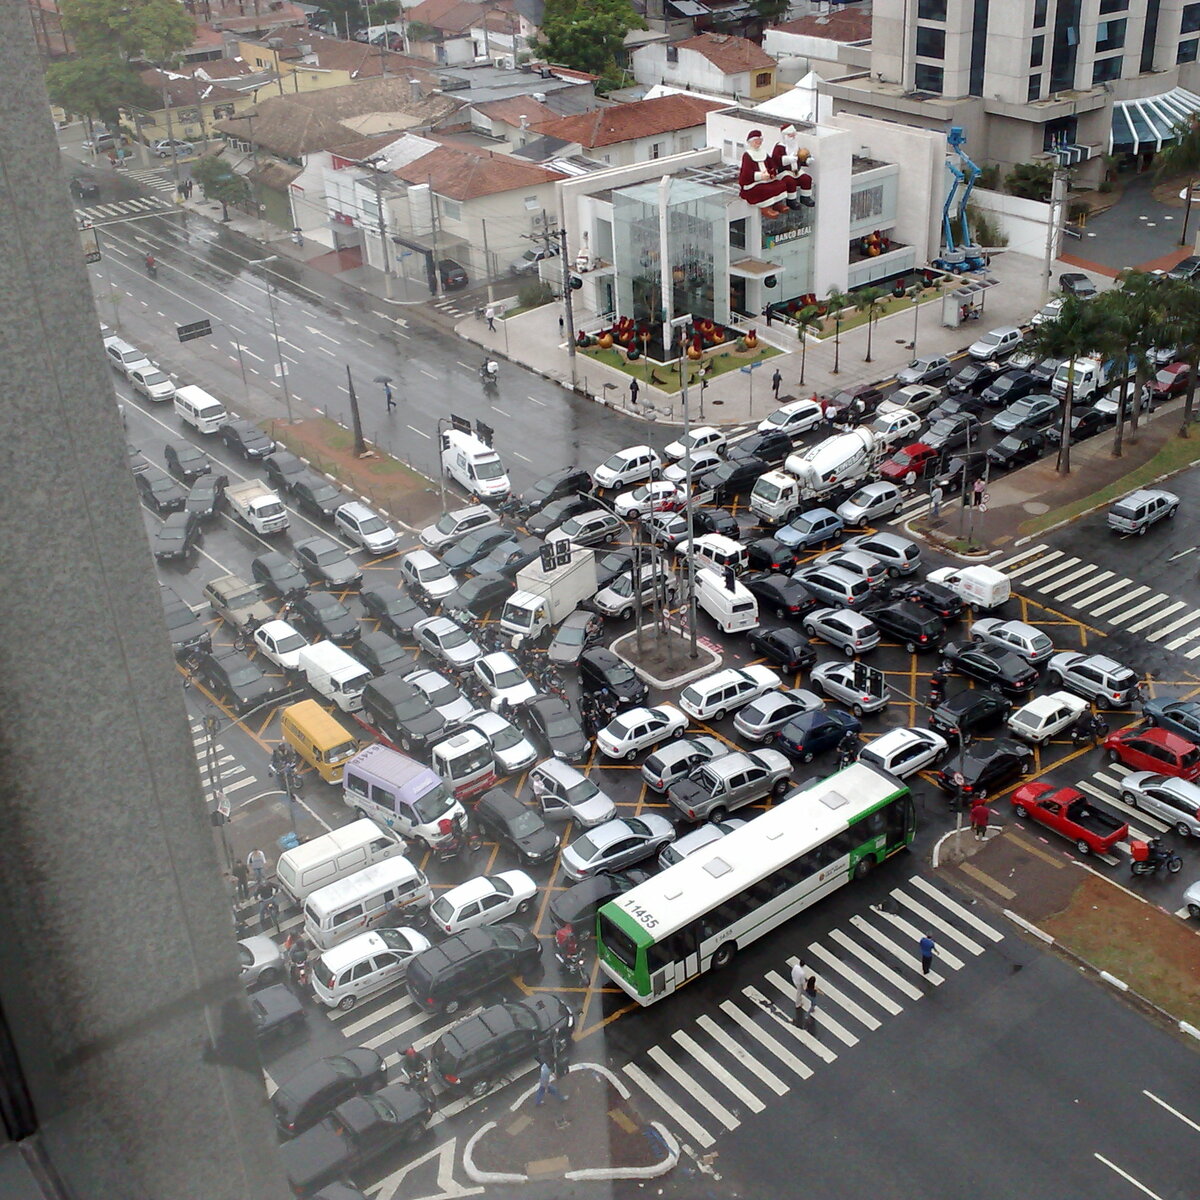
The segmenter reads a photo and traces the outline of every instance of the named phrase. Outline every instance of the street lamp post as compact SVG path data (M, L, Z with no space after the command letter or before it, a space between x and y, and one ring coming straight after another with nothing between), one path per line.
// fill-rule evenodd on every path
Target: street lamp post
M288 424L294 423L290 391L288 386L286 365L283 359L281 341L279 335L274 300L273 283L268 278L265 281L270 317L277 356L277 367L284 396L287 413ZM273 255L259 260L250 260L249 265L263 265L276 260L278 256Z
M393 274L388 246L382 196L381 162L386 162L385 156L378 154L356 162L355 165L370 169L376 201L378 229L384 273L389 277Z
M840 310L835 316L835 361L831 373L835 375L839 373L840 359L840 335L841 315Z
M693 552L694 526L694 506L692 502L693 468L692 458L690 452L685 455L685 474L687 538L689 549L687 560L687 598L689 645L689 656L693 659L698 657L696 626L697 622L695 586L695 556ZM681 396L683 416L683 440L686 447L690 429L689 397L688 388L690 372L686 366L685 342L683 331L692 321L692 313L671 320L672 331L678 330L679 336L681 371Z

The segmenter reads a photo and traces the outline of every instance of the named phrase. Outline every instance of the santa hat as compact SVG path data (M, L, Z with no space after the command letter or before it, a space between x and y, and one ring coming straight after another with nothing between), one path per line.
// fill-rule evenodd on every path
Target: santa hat
M749 132L747 136L747 140L751 140L756 138L760 139L764 136L761 131L756 129Z
M797 131L794 125L788 124L783 127L781 131L784 136L796 135Z

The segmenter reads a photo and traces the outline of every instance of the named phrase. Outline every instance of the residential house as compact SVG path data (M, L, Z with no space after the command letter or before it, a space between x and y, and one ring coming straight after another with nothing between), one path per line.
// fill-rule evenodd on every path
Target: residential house
M779 62L781 79L788 80L788 60L797 60L793 78L812 70L825 77L845 73L856 68L865 69L870 65L871 11L851 6L837 6L826 12L814 13L769 27L764 31L763 50Z
M213 137L215 124L253 106L254 95L216 82L190 74L152 69L139 72L139 79L160 98L158 106L144 110L127 110L126 119L133 127L139 140L149 143L170 137L201 144Z
M777 63L765 51L745 38L724 34L704 33L676 43L651 43L637 48L630 56L633 73L637 81L649 85L661 83L754 102L768 98L775 93Z
M484 60L512 71L537 39L539 28L532 18L532 7L523 3L519 8L516 0L501 0L497 3L475 3L470 0L423 0L406 11L408 41L411 54L441 65L464 65Z

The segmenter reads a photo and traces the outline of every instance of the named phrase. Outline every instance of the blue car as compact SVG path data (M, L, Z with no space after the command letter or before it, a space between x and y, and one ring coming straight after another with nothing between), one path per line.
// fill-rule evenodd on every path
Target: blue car
M843 529L843 521L836 513L827 508L822 507L805 512L777 530L775 535L778 541L790 549L810 549L821 545L839 535Z
M1180 701L1150 700L1143 704L1143 714L1149 724L1159 726L1194 743L1200 743L1200 702L1184 700Z
M803 762L809 762L819 753L836 747L848 734L861 732L861 722L849 713L835 708L826 708L802 714L790 721L775 733L773 740L776 747L786 754Z

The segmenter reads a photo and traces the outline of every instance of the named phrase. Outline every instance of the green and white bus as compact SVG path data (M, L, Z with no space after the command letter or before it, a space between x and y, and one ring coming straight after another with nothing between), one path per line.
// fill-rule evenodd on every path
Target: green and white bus
M641 1004L649 1004L670 993L711 967L723 967L742 948L911 843L915 833L915 813L910 791L898 778L861 762L807 786L745 825L602 906L597 917L597 955L603 971Z

